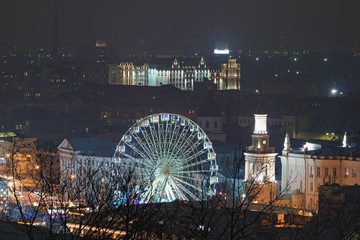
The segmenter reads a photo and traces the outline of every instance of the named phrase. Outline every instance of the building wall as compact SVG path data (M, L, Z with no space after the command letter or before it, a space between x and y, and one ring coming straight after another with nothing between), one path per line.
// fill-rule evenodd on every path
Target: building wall
M286 156L280 156L282 165L282 190L288 192L286 193L292 194L296 192L300 192L305 194L305 207L311 209L317 208L318 200L319 186L326 184L336 183L342 186L347 185L353 185L360 184L360 177L359 173L360 169L360 158L356 158L340 156L331 156L327 157L321 156L316 156L294 153L290 153ZM286 191L285 187L289 187Z
M221 65L221 73L223 82L223 88L221 89L220 87L220 90L240 90L240 80L241 76L240 71L240 64L236 62L236 59L229 59L228 62Z

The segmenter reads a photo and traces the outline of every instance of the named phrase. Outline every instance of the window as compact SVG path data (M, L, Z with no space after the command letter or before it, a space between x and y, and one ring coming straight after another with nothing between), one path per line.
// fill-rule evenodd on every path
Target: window
M328 168L325 168L325 177L328 177Z
M356 168L354 168L352 172L352 177L356 177Z
M206 126L205 126L207 130L209 127L209 122L206 122Z
M336 174L336 168L333 168L333 175L335 178Z
M312 181L310 184L310 191L313 192L314 188L313 190L314 187Z
M313 168L314 167L310 166L310 177L313 177Z
M347 168L345 168L345 176L349 176L349 169Z
M217 121L215 121L214 126L214 128L217 128Z
M317 175L315 176L320 177L320 167L317 167Z

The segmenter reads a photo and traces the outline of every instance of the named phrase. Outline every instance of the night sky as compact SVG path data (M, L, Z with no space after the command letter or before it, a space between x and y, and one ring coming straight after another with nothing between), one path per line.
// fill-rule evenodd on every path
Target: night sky
M133 43L140 43L142 38L145 44L212 44L221 33L229 40L230 45L244 49L249 48L276 47L280 46L280 37L285 36L288 42L295 42L299 46L343 46L347 48L352 48L354 44L356 35L360 37L360 0L354 0L226 0L217 1L209 0L183 0L179 1L169 0L133 0L129 1L119 0L59 0L58 4L59 18L59 44L72 45L93 44L95 39L105 39L114 44ZM52 30L52 0L1 0L0 5L0 42L14 41L28 43L51 44Z

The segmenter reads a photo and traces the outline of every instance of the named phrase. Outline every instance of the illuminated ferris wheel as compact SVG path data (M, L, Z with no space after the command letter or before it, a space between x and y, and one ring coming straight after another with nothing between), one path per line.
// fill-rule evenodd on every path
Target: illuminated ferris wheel
M216 156L211 142L204 131L193 121L180 115L165 113L158 113L146 117L140 120L136 123L124 134L117 147L114 158L116 162L126 166L126 167L118 167L118 171L133 169L132 178L134 191L141 192L139 199L144 202L156 202L173 201L177 199L186 201L206 199L216 194L217 172Z

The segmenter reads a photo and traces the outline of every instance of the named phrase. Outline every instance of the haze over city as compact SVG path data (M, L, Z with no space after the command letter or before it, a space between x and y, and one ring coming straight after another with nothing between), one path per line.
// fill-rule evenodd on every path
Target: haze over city
M358 0L275 1L261 0L190 1L48 0L4 0L0 5L0 238L15 239L288 239L358 239L360 235L360 21Z

